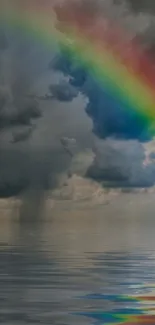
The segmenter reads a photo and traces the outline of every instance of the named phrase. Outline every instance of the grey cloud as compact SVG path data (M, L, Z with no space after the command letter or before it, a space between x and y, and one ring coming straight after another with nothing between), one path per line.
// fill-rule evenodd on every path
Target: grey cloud
M48 51L40 45L26 39L24 35L18 35L12 31L6 30L4 32L0 30L0 197L14 196L27 188L37 187L37 185L45 189L48 185L49 170L51 171L54 165L52 167L53 161L50 157L54 155L50 152L48 155L45 151L36 149L34 144L32 152L28 141L33 135L35 124L38 125L38 118L42 116L42 109L40 107L39 102L32 98L27 97L36 82L46 70L51 56ZM7 40L7 47L4 41ZM48 161L47 156L49 156L49 164ZM48 167L51 161L51 166L47 168Z
M52 85L49 88L49 89L53 97L61 101L70 101L78 95L78 90L71 85L67 82L63 81L58 84Z
M147 131L142 121L137 121L137 117L129 113L122 115L122 111L119 106L114 108L112 100L108 97L89 74L85 70L80 67L78 60L69 60L69 58L64 56L62 51L59 56L57 55L56 60L51 62L50 67L53 67L57 70L62 72L65 76L69 76L69 81L70 85L74 85L87 99L86 111L93 121L94 130L96 135L101 138L111 137L124 139L124 141L108 140L106 141L98 139L95 150L95 157L93 165L88 170L87 175L101 181L105 186L132 187L146 187L154 185L155 179L155 166L152 162L145 164L145 151L143 145L137 140L146 141L151 140L148 135ZM154 43L154 26L152 17L146 11L144 14L140 8L137 14L131 10L128 1L114 1L106 0L104 1L97 1L89 6L88 1L76 1L78 10L84 11L88 12L93 7L91 14L94 17L103 11L106 16L118 20L120 25L127 28L131 33L131 37L137 37L145 48L148 42L151 48ZM135 141L128 141L134 138ZM93 26L91 22L90 28Z
M1 51L6 49L8 45L7 38L4 32L2 31L4 30L0 30L0 51Z
M9 149L10 150L4 149L1 150L0 163L0 197L5 197L14 196L18 194L27 189L39 190L40 189L44 190L55 187L57 183L57 178L58 176L65 166L65 162L68 161L68 157L64 156L63 152L56 150L51 152L50 150L34 150L33 153L30 149L28 152L20 149ZM54 173L51 171L54 170Z
M29 139L33 131L33 126L29 127L21 127L23 128L19 130L15 130L15 132L12 132L12 143L15 143L27 140L28 139Z
M135 0L137 1L131 0L126 0L134 11L137 12L141 11L153 13L155 12L155 4L153 0Z
M0 44L2 44L0 54L0 128L6 128L12 125L27 125L31 124L32 120L42 116L38 102L36 100L28 98L29 93L31 92L35 83L42 75L46 71L50 57L49 53L45 47L35 41L33 41L24 34L19 31L7 28L0 28ZM7 41L7 46L4 46L5 38Z
M29 40L20 34L16 35L11 31L7 31L4 37L5 33L0 34L0 125L1 131L8 128L14 139L14 144L8 145L4 134L4 142L0 149L0 196L7 196L14 195L27 188L36 188L40 186L42 189L52 188L56 185L59 177L63 171L67 169L70 163L70 158L57 143L61 136L66 136L78 138L86 147L91 140L89 119L84 112L85 100L75 101L71 103L67 102L77 96L78 91L70 85L68 87L62 82L51 87L51 92L58 100L49 101L41 104L27 98L27 94L33 89L34 84L42 78L42 74L45 74L49 63L52 58L53 53L43 48L42 44L38 44ZM154 169L153 164L143 169L144 150L138 144L132 149L125 150L126 143L123 146L118 143L118 148L108 143L105 147L102 144L97 150L96 158L92 167L99 175L98 179L105 180L110 184L114 183L118 186L120 184L149 184ZM84 7L87 12L88 8L93 14L99 12L101 7L106 7L109 15L114 16L116 11L111 9L113 1L108 0L104 1L91 1L86 1ZM29 130L34 122L37 126L29 136ZM124 9L120 6L117 11L123 16ZM133 20L137 21L138 17L131 19L131 24L133 27ZM139 19L137 25L143 25ZM43 117L35 122L35 119L42 116ZM108 157L103 159L103 154ZM53 71L50 72L52 77ZM66 105L63 101L67 101ZM25 141L29 138L29 142ZM53 66L53 61L50 66Z
M108 141L97 140L94 148L95 156L94 161L92 165L87 172L87 176L91 177L101 182L106 186L127 187L148 187L154 185L155 181L155 164L150 162L145 165L145 151L143 145L137 141L122 141L106 140Z
M152 152L149 156L150 159L155 159L155 152Z
M37 101L33 99L29 99L25 97L19 97L14 100L12 99L10 102L8 93L7 92L5 93L0 91L0 128L3 128L10 127L13 125L30 125L33 119L35 119L41 117L41 111L39 107L39 105Z
M68 148L74 151L74 141L71 139L74 137L77 143L77 147L75 150L83 150L85 146L90 145L91 131L91 125L82 105L82 100L79 99L73 103L64 103L57 101L41 101L40 105L43 111L43 115L34 128L33 132L27 140L21 139L27 135L28 131L31 126L14 126L10 129L6 129L1 133L0 152L0 196L4 197L17 195L26 190L32 189L34 193L38 189L42 191L51 190L59 184L59 180L61 180L62 174L67 173L69 169L72 157L66 151L61 144L61 138L67 139Z

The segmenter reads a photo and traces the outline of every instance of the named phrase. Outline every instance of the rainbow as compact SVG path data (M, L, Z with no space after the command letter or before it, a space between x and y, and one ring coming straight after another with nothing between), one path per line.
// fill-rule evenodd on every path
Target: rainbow
M93 79L97 80L99 84L113 101L113 106L116 106L122 113L126 111L135 116L138 123L145 124L146 129L153 137L155 130L155 65L144 53L140 47L136 42L129 39L127 34L123 36L123 32L114 24L106 19L97 17L94 19L86 13L81 13L81 9L74 5L72 9L70 3L67 8L58 8L57 13L60 30L72 40L72 44L67 54L75 58L77 62L80 62L83 67L89 71Z
M21 31L30 37L42 42L51 49L54 43L59 43L65 56L71 60L76 60L80 66L87 70L90 74L111 97L113 101L113 105L117 105L122 112L127 111L136 116L138 123L143 123L146 133L148 132L151 138L155 133L155 68L154 64L144 53L135 41L131 40L115 25L102 17L97 19L86 12L82 11L74 2L74 6L64 4L61 8L55 5L55 12L53 9L53 3L49 0L40 1L36 0L14 0L12 7L8 6L5 1L0 3L1 23L10 28ZM99 295L97 299L130 303L141 303L150 302L152 306L141 308L129 308L107 312L89 313L84 315L95 319L105 324L124 324L128 325L139 324L155 324L154 306L155 302L155 297L143 296L103 296ZM56 20L54 12L57 14L58 22L55 27Z
M135 295L131 296L123 295L103 295L89 295L84 298L87 299L97 299L105 301L109 301L114 303L123 304L122 308L113 309L112 311L105 311L105 312L98 310L99 311L81 312L77 313L77 315L87 317L96 320L98 324L113 325L113 324L118 325L122 324L126 325L143 324L155 324L155 296L145 296L139 295L141 296ZM127 303L128 307L125 306ZM133 306L134 303L134 308Z
M141 123L144 127L146 133L152 138L155 134L155 67L152 61L147 58L139 46L129 39L127 35L123 35L122 31L114 24L103 17L99 18L92 17L91 13L88 14L86 10L84 12L74 1L72 6L69 1L62 6L57 6L50 0L39 1L35 0L14 0L12 7L4 2L0 6L1 18L1 22L11 27L22 31L31 37L42 41L48 46L52 47L54 43L59 43L63 49L64 55L71 60L76 59L79 64L90 73L90 74L111 98L113 105L117 105L122 112L129 112L131 116L135 116L137 123ZM56 13L58 21L55 29L55 14Z

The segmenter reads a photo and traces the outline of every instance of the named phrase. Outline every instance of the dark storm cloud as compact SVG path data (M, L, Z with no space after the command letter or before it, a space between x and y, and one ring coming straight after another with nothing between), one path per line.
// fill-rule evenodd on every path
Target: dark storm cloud
M33 126L29 126L31 127L25 127L25 128L23 127L19 130L18 131L16 130L17 131L12 132L12 143L16 143L20 142L25 141L30 138L33 131Z
M17 195L27 190L38 191L43 191L55 188L59 181L59 177L63 170L67 169L69 164L70 158L61 148L40 148L34 147L33 149L25 150L18 148L1 149L0 162L0 197L8 197Z
M154 0L135 0L137 1L133 0L126 0L127 4L128 2L129 4L134 11L138 13L138 12L142 11L152 13L150 14L155 13L155 4ZM122 1L123 3L123 0Z
M1 149L0 160L0 197L7 197L16 195L25 188L29 185L29 180L27 176L28 168L25 168L25 161L27 161L27 158L25 154L16 150L10 150Z
M0 29L0 197L4 197L16 195L27 188L37 187L37 185L45 189L48 185L49 168L47 154L43 151L39 153L37 149L33 151L28 147L24 150L22 146L32 135L35 128L38 124L38 119L43 115L38 101L28 96L36 81L47 68L49 62L47 58L49 54L38 44L27 39L25 35L21 35L12 30L6 29L4 27ZM9 133L9 139L6 138Z
M36 64L33 55L34 47L25 40L25 48L24 45L24 36L21 43L21 39L7 30L5 35L5 33L0 34L0 45L3 44L2 49L0 53L0 128L9 128L13 125L27 125L31 124L32 120L37 118L41 116L41 113L38 102L34 100L27 97L34 80L36 77L35 68L31 67ZM5 36L7 41L7 46L5 46ZM34 61L34 64L31 63Z
M150 162L145 164L145 151L143 146L141 143L134 141L124 142L126 141L118 141L106 140L108 141L97 140L94 150L95 154L94 162L87 172L87 176L104 183L105 186L126 187L148 187L152 186L155 182L155 164Z
M22 200L25 201L25 191L31 192L31 203L35 200L35 206L39 206L40 198L45 190L54 188L58 184L61 173L65 170L67 170L70 163L70 158L63 149L60 143L60 139L59 132L61 135L68 135L64 125L66 120L68 127L69 113L65 113L64 109L59 108L59 101L54 101L55 108L52 102L47 103L33 99L37 97L28 95L38 93L44 94L44 89L48 89L53 77L42 86L38 85L48 72L48 65L55 49L50 50L40 42L30 37L19 30L0 25L0 197L8 197L23 194ZM59 99L73 96L71 93L76 91L71 86L68 94L66 94L60 83L60 87L51 89L59 95ZM49 118L44 118L48 110Z
M0 90L0 128L2 129L17 125L30 125L33 120L37 118L41 117L41 113L38 102L37 101L33 99L29 99L25 97L20 97L20 95L14 99L9 100L9 95L6 90L3 88L1 89Z
M6 49L8 45L7 38L3 30L4 29L0 30L0 51L3 50L5 50Z

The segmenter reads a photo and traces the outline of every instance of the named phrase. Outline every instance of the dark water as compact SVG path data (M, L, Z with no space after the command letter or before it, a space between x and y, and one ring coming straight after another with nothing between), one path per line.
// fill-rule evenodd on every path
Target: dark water
M76 218L71 216L67 218L58 217L48 223L39 222L31 223L2 223L1 228L0 265L0 324L49 324L56 325L78 324L82 325L91 324L117 324L112 318L114 314L136 312L137 308L155 307L153 302L144 301L143 303L131 300L134 295L153 295L155 282L155 222L143 220L121 221L106 221L102 215L98 217L94 215ZM140 322L124 322L118 324L140 324ZM151 324L155 324L154 319Z

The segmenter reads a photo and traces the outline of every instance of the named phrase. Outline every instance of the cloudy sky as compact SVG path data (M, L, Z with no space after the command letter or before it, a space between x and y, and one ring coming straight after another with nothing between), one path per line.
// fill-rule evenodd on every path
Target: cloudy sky
M0 149L0 196L7 196L18 193L23 188L30 186L38 187L38 184L44 188L55 186L60 175L68 170L71 162L69 157L65 152L60 143L60 138L64 136L73 137L77 139L77 151L83 151L87 148L91 148L95 156L92 166L89 167L87 175L112 186L150 186L154 184L154 164L152 160L148 167L144 166L145 156L144 145L137 140L125 139L121 140L109 139L110 133L103 140L98 131L95 136L92 131L95 125L94 118L90 118L87 113L91 105L96 109L96 98L100 97L99 110L103 111L105 107L103 96L87 76L83 91L77 89L78 77L72 85L68 83L68 76L60 66L62 61L60 48L47 48L42 44L24 37L21 33L14 33L1 26L0 33ZM149 48L153 49L154 43L154 18L151 1L139 1L139 7L135 7L134 1L117 1L108 0L88 1L80 1L81 5L85 7L86 11L92 8L98 13L103 9L110 18L117 19L134 35L138 35ZM48 94L53 95L51 100L28 98L29 94L34 94L38 96ZM110 122L116 117L111 116ZM93 105L93 97L95 102Z

